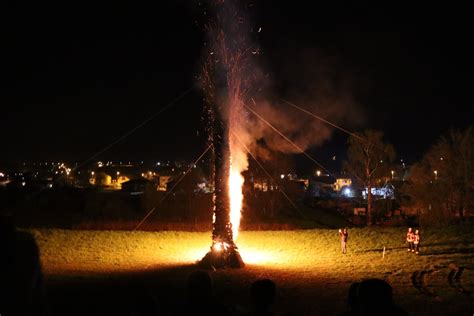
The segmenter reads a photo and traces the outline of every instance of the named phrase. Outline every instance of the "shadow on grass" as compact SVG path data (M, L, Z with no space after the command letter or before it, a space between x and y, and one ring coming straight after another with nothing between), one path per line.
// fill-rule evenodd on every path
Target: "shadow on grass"
M427 247L432 247L445 246L462 245L468 245L472 244L472 241L464 241L466 242L461 241L457 241L455 242L442 242L426 243L422 243L422 246Z
M425 253L425 255L449 254L458 253L474 253L474 247L466 247L462 248L452 248L447 250L431 251ZM443 242L441 243L434 243L420 244L423 249L431 248L432 247L462 245L469 245L473 243L469 242ZM376 252L382 252L384 248L374 248L372 249L360 250L355 252L365 253ZM385 250L387 251L396 250L407 249L407 246L401 246L399 247L386 247Z
M451 249L444 249L439 251L435 251L421 252L420 255L423 256L443 255L456 254L474 254L474 248L453 248Z
M202 270L195 264L183 264L171 266L157 266L141 270L115 271L111 273L97 273L90 275L85 272L79 272L75 275L51 275L47 278L46 287L48 300L51 307L52 315L131 315L130 311L141 298L152 296L162 314L167 315L173 315L178 307L182 306L186 299L186 286L188 277L194 270ZM245 269L234 269L206 270L211 274L217 299L230 306L249 306L249 289L252 282L258 279L267 278L274 280L280 293L285 293L280 296L279 308L283 310L293 310L295 301L306 293L311 292L316 297L327 297L315 304L314 298L304 301L302 309L324 309L326 314L333 312L342 312L342 307L335 303L346 297L347 290L352 280L340 279L328 275L322 271L309 280L305 277L301 279L295 278L293 274L286 270L248 264Z
M362 253L379 252L383 252L383 248L373 248L375 249L370 249L355 251L356 252ZM408 248L404 246L402 247L387 247L386 246L385 251L399 250L403 249L407 249Z
M185 288L187 276L198 268L194 264L150 268L146 270L120 271L109 273L96 273L89 275L85 273L81 273L48 277L45 283L48 304L52 315L130 315L136 303L144 298L153 298L159 310L166 314L170 314L176 306L180 306L185 299Z

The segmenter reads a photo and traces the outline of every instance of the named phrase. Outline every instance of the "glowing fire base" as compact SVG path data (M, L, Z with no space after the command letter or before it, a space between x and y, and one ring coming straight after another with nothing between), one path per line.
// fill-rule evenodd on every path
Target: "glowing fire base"
M198 265L204 268L208 269L215 268L213 269L230 268L243 268L245 265L237 248L237 246L233 245L223 242L218 241L213 243L211 249L203 258Z

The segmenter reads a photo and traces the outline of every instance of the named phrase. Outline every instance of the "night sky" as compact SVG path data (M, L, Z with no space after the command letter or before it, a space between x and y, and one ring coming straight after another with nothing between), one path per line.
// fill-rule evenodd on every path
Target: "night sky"
M83 2L45 4L39 1L31 4L20 2L6 10L7 22L3 30L3 44L0 127L1 162L66 160L83 161L158 111L176 97L195 85L195 76L199 72L204 35L201 26L203 10L197 1L159 1L155 7L132 4L120 5L116 2L109 5ZM469 12L466 7L403 7L386 5L382 7L328 4L316 6L310 1L266 1L255 1L248 11L256 28L262 27L258 40L262 52L260 65L271 81L269 89L272 99L286 98L303 106L311 101L313 85L323 82L326 76L344 83L345 93L351 94L356 102L358 115L338 122L348 129L358 131L366 128L383 129L401 156L410 162L420 158L436 139L452 127L463 128L472 124L472 56ZM129 160L191 159L199 155L204 145L201 117L202 109L202 94L195 88L172 107L99 157L105 160ZM346 134L335 132L332 139L321 146L310 150L311 154L324 161L335 154L340 158L345 150Z

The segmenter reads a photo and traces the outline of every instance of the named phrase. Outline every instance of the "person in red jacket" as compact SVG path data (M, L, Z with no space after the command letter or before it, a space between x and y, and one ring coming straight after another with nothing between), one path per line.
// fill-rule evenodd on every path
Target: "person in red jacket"
M414 242L414 234L411 227L407 229L409 230L408 231L406 237L406 242L408 243L408 247L407 251L410 252L415 252L414 247L413 240Z
M417 255L419 254L420 235L419 230L416 230L413 236L413 240L414 250Z

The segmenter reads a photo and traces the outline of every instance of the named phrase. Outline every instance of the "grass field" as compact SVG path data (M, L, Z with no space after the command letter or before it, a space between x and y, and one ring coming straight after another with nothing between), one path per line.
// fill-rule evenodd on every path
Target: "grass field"
M474 243L472 225L422 230L421 255L408 254L404 242L405 228L355 228L349 230L348 255L340 254L337 230L261 231L244 231L240 233L237 243L247 267L239 270L220 270L211 272L215 284L216 294L222 301L230 305L246 307L248 303L248 288L252 281L264 277L274 279L278 288L278 301L275 308L284 313L315 315L336 315L346 310L346 296L350 283L364 278L375 277L385 279L393 286L395 301L413 315L472 315L474 311ZM192 265L208 251L210 244L210 233L193 232L144 232L32 230L40 248L42 263L53 312L57 314L63 313L68 304L74 304L76 299L80 299L82 306L98 309L112 303L118 309L132 294L145 290L151 292L161 302L164 310L170 310L174 304L178 304L183 294L186 277L196 267ZM462 272L453 277L460 267ZM385 257L381 256L385 247Z

